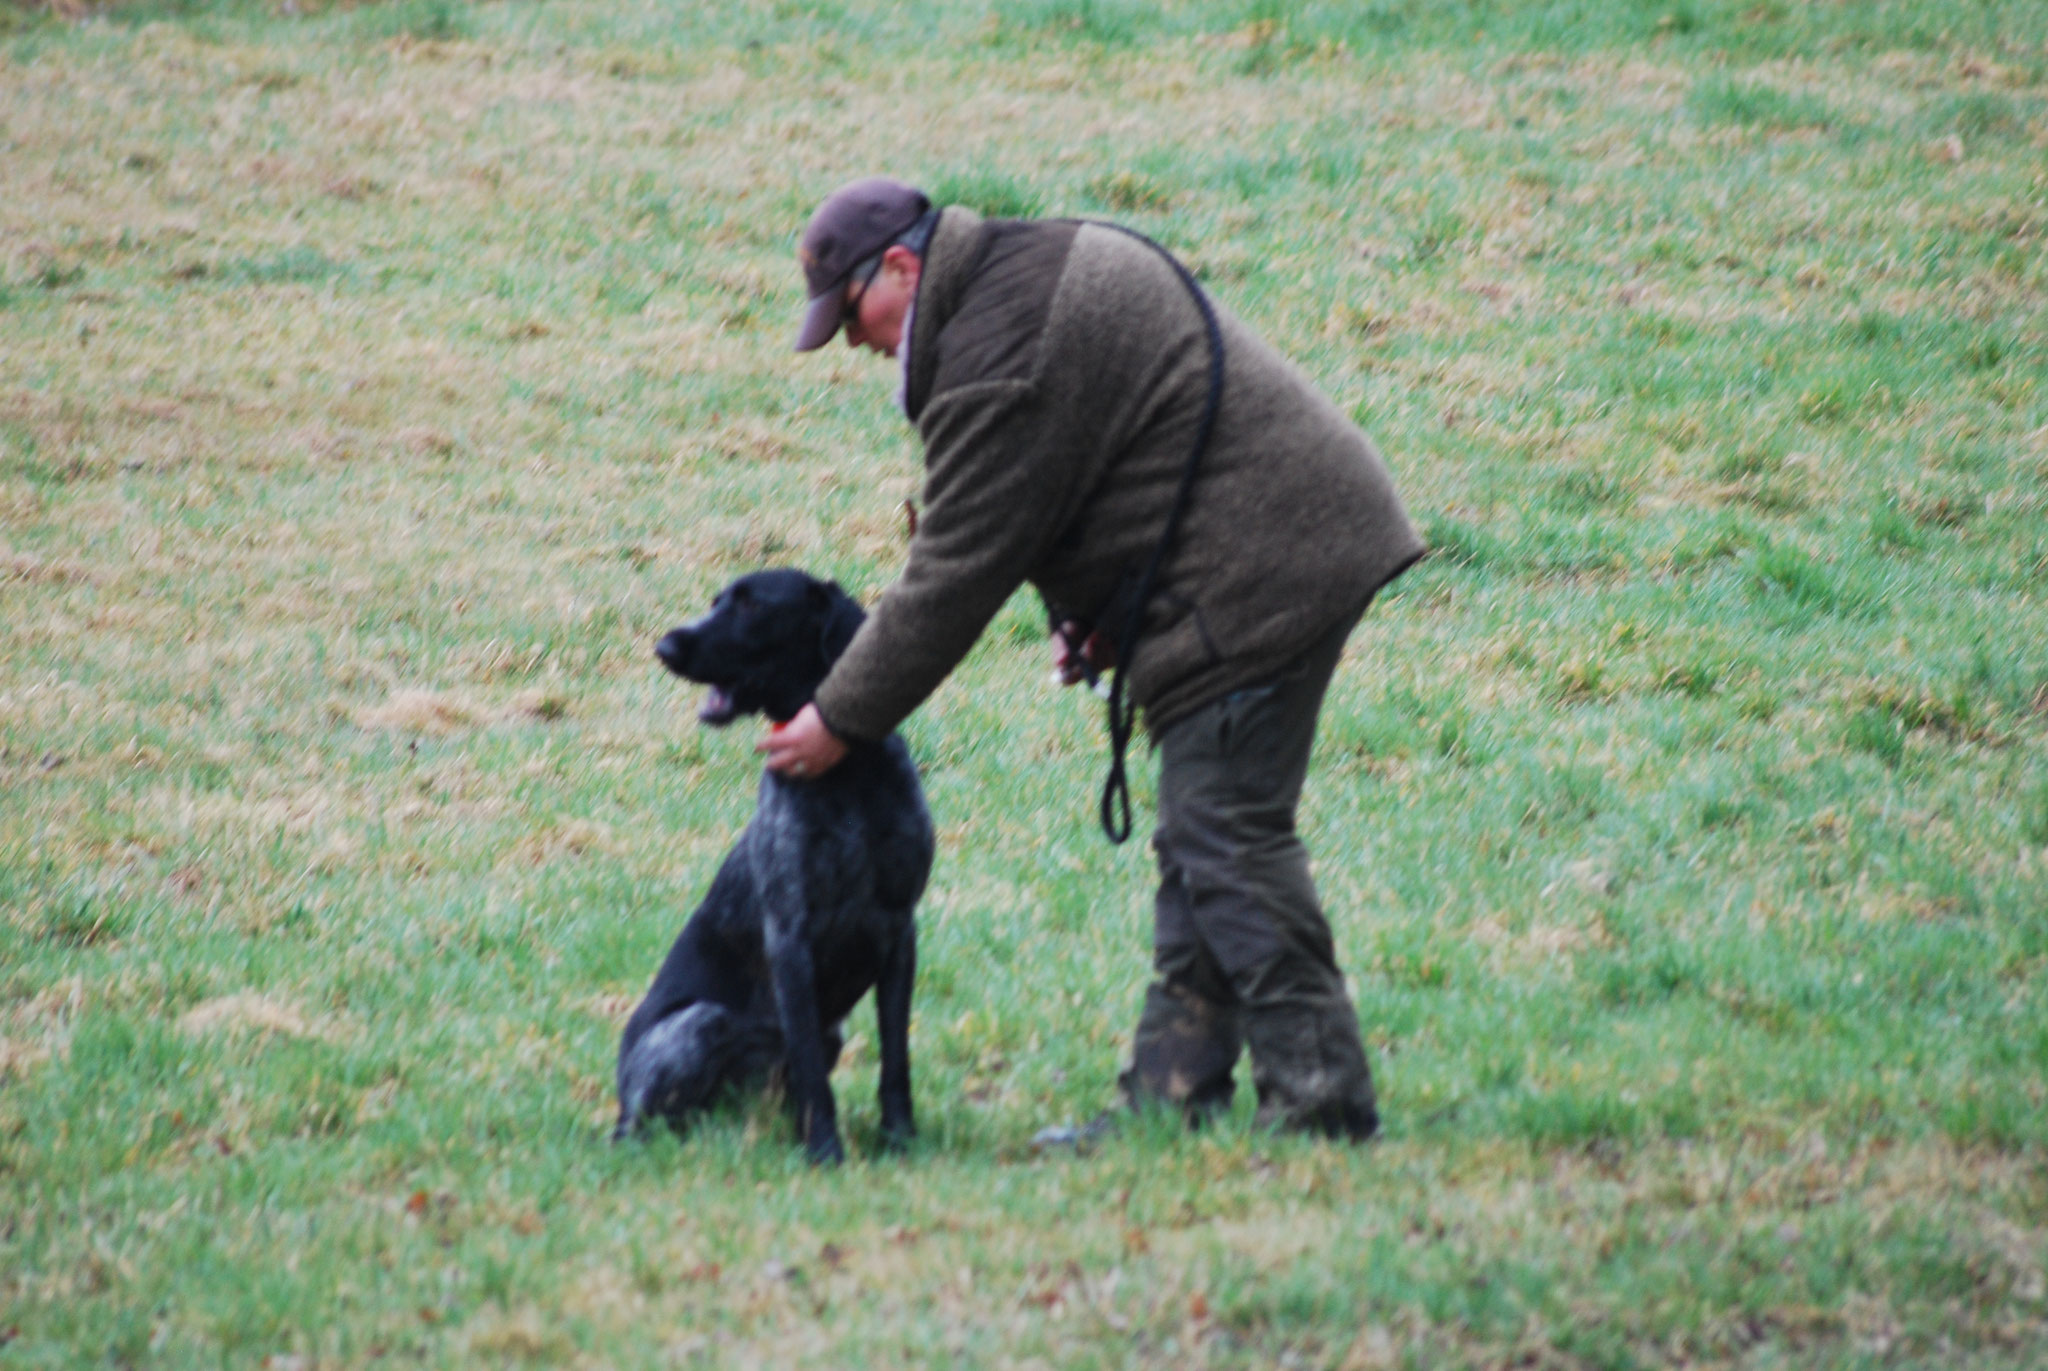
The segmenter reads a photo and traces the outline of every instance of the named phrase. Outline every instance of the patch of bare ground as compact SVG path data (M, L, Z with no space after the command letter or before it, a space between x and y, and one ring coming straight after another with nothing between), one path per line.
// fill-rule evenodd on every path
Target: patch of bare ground
M558 689L540 686L520 690L508 697L485 697L468 691L397 686L381 703L355 706L332 701L329 710L363 730L417 734L421 736L444 737L504 723L553 722L569 712L570 702ZM502 649L489 654L484 670L488 676L525 675L516 661L508 661ZM528 650L523 660L536 664L546 656L545 647ZM373 672L368 680L383 674Z
M338 1036L335 1026L309 1018L293 1001L253 991L239 991L202 1002L180 1016L178 1026L183 1033L195 1036L244 1033L276 1034L292 1038L313 1038L332 1040Z
M11 582L39 586L61 586L93 582L99 579L98 572L73 558L63 557L51 559L32 554L0 550L0 584Z
M6 1031L0 1034L0 1079L19 1078L67 1050L73 1023L89 1002L87 983L82 976L73 975L54 982L6 1008L0 1017Z

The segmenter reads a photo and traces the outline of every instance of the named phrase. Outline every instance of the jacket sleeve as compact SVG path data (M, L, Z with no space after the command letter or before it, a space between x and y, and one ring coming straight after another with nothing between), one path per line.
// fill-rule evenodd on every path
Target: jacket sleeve
M831 730L848 739L877 740L890 734L951 672L1044 552L1068 503L1075 465L1062 451L1061 426L1040 412L1039 391L1027 380L966 383L933 396L919 419L926 450L925 508L899 580L887 591L816 693L815 703Z

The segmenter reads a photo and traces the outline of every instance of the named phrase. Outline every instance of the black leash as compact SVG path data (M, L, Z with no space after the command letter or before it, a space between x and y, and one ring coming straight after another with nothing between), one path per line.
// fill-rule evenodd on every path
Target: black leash
M1126 686L1146 610L1184 514L1220 408L1224 379L1224 344L1214 308L1190 270L1164 247L1141 233L1118 224L1101 223L1153 247L1172 268L1198 307L1206 330L1210 359L1207 395L1190 452L1159 541L1139 581L1120 634L1115 639L1116 658L1107 705L1111 756L1099 806L1099 817L1107 838L1118 846L1129 838L1132 826L1126 755L1139 707L1128 697Z

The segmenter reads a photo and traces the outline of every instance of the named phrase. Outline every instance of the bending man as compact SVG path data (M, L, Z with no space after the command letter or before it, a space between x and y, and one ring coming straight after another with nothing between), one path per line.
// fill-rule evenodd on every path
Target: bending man
M799 246L810 299L796 348L820 348L835 335L899 361L902 405L925 444L924 508L904 568L803 713L761 746L772 770L814 776L838 762L846 739L885 737L939 685L1020 583L1034 583L1062 625L1054 651L1064 680L1110 663L1111 628L1159 541L1210 393L1210 348L1202 311L1170 261L1148 243L1109 226L1069 221L990 221L959 205L936 210L917 189L884 177L843 186L814 213ZM1374 595L1425 551L1373 443L1299 372L1226 311L1216 308L1225 359L1220 404L1182 521L1143 613L1128 685L1160 754L1155 964L1121 1089L1132 1104L1158 1099L1197 1117L1229 1105L1237 1056L1249 1046L1261 1122L1363 1140L1378 1126L1370 1069L1294 821L1321 702L1348 634Z

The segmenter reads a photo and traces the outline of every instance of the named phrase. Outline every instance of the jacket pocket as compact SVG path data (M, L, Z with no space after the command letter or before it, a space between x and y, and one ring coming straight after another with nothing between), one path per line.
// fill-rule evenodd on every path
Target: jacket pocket
M1218 703L1217 743L1219 751L1226 756L1233 755L1235 741L1243 734L1246 717L1277 691L1282 683L1278 680L1271 680L1227 693Z

